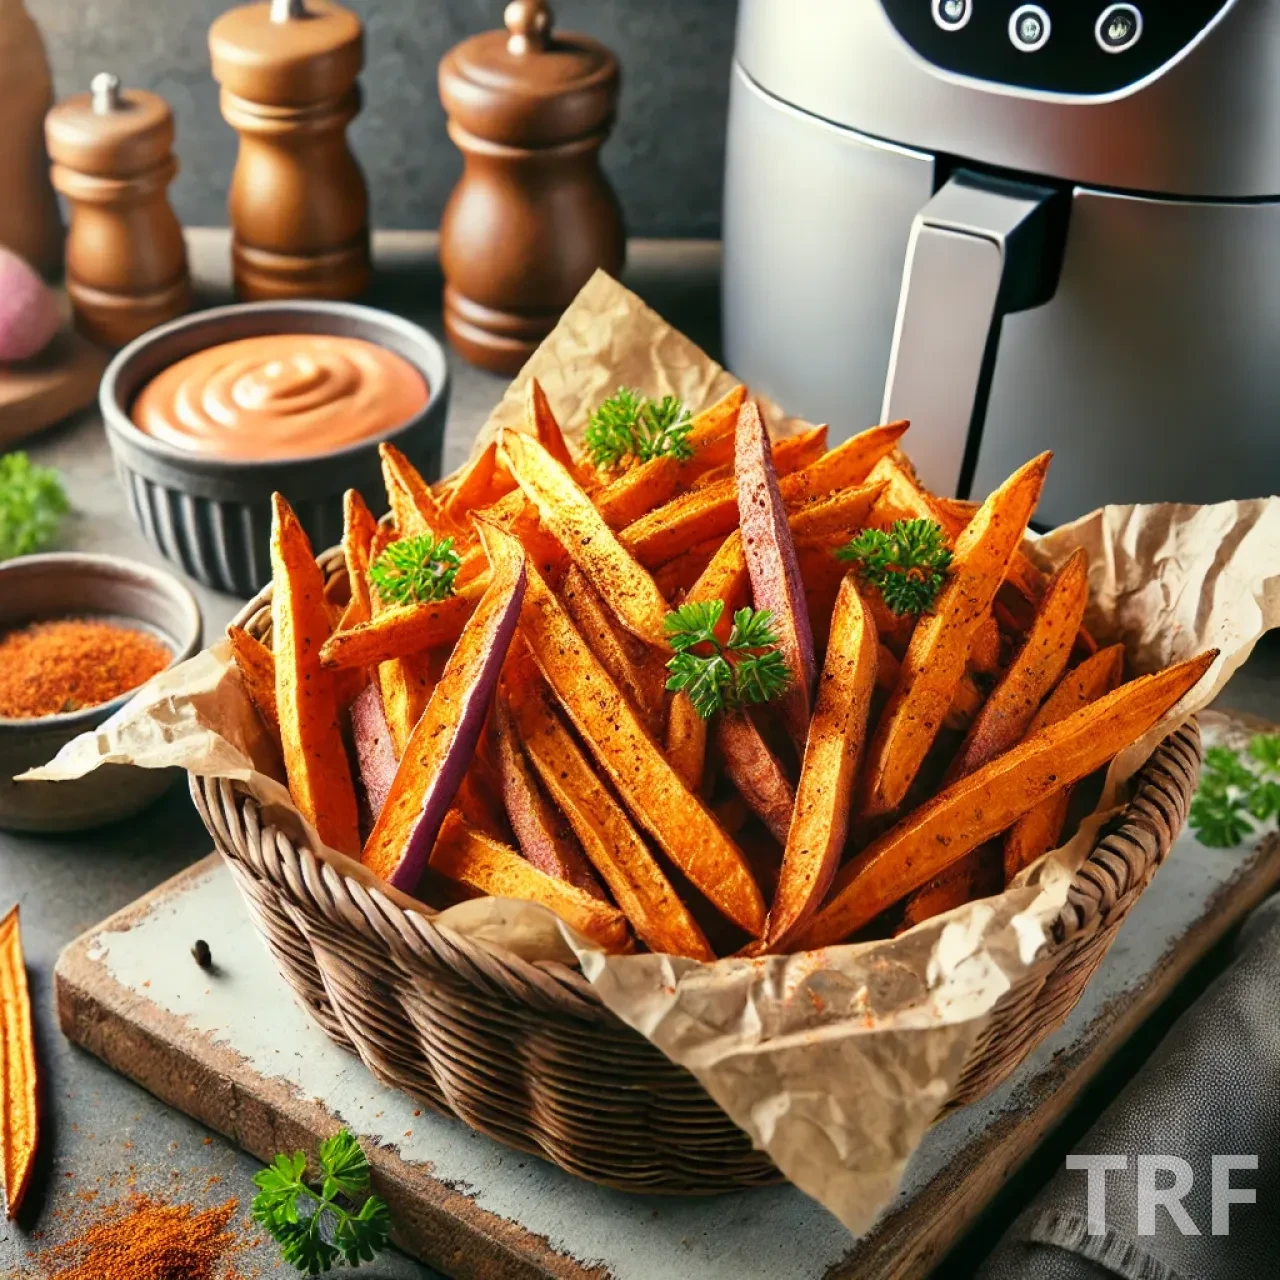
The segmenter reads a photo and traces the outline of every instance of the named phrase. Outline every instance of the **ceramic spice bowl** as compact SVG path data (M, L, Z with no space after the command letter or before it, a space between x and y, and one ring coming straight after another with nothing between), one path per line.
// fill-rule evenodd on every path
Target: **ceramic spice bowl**
M355 487L374 505L383 501L378 444L394 442L429 479L439 475L450 384L445 355L439 343L421 327L388 312L341 302L276 301L240 304L203 311L157 327L123 349L109 365L101 384L100 401L108 439L130 506L146 537L157 549L195 579L215 589L248 597L270 579L269 542L272 491L279 491L289 499L316 549L341 540L343 492ZM321 335L364 340L405 361L426 380L426 403L407 419L342 447L296 456L236 458L189 451L138 428L132 416L139 394L164 370L191 356L226 343L275 335Z
M28 556L0 563L0 635L30 623L68 618L100 618L145 629L162 640L173 653L172 666L196 654L202 642L202 619L191 591L170 573L139 563L110 556L66 553ZM29 719L0 718L0 828L38 832L83 830L132 816L154 802L181 774L176 770L148 770L132 766L108 765L80 779L66 782L15 782L14 776L48 761L71 739L100 725L128 701L131 692L102 704L68 713Z

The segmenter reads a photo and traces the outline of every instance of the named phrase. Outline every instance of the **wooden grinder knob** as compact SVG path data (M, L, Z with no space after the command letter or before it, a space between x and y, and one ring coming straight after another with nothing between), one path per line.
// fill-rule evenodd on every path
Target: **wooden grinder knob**
M208 35L214 76L220 85L222 114L241 136L228 198L233 237L233 270L237 293L248 299L354 297L366 288L370 273L368 196L364 176L348 144L346 129L361 107L357 78L363 63L363 29L353 12L325 0L274 0L232 9L215 20Z
M504 12L506 30L486 32L462 42L443 57L439 72L440 96L449 118L449 135L464 154L464 173L445 207L440 230L446 330L454 347L471 362L503 374L518 371L597 267L615 274L622 268L625 244L620 206L599 165L599 149L612 129L619 84L618 62L605 46L582 34L553 31L551 10L540 0L512 0Z
M174 125L169 105L160 97L144 90L122 90L118 77L102 72L92 81L91 92L71 97L51 108L45 125L53 185L67 200L71 214L66 250L66 282L78 329L105 346L119 346L188 309L191 299L186 253L181 228L168 202L167 189L178 169L173 153Z

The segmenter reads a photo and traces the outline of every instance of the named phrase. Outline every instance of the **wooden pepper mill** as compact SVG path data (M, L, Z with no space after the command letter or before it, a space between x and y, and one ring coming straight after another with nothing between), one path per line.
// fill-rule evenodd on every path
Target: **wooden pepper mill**
M228 198L233 237L233 270L237 294L246 299L347 298L364 291L370 276L368 196L364 178L344 132L361 107L357 78L363 62L363 26L352 12L323 0L273 0L229 10L214 22L208 35L214 76L221 86L222 115L240 133L240 147Z
M541 0L513 0L505 10L506 30L486 32L460 43L443 58L439 72L440 96L449 117L448 132L465 157L464 172L444 211L440 231L446 332L455 348L469 361L496 372L514 374L552 328L563 310L598 267L617 275L624 261L625 244L620 205L599 167L599 149L612 128L619 85L618 61L603 45L584 35L552 31L552 13Z
M172 150L174 126L171 110L163 98L143 90L122 91L117 76L103 73L93 78L91 93L74 96L56 105L46 117L46 140L53 163L51 174L54 185L72 209L66 249L66 283L79 329L102 346L119 346L189 309L191 298L186 252L181 228L167 200L167 188L178 170Z

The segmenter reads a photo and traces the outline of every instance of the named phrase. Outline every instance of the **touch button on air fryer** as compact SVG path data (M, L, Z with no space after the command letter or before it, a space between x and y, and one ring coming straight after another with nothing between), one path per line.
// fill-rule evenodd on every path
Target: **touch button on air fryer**
M1142 34L1143 22L1141 11L1134 4L1114 4L1106 8L1100 16L1095 28L1096 39L1099 46L1107 53L1122 53L1133 47Z
M1051 26L1049 15L1040 5L1027 4L1019 7L1011 16L1009 24L1009 38L1016 48L1024 52L1036 52L1046 44L1050 36Z
M967 25L972 15L972 0L932 0L932 13L936 25L946 31L957 31Z

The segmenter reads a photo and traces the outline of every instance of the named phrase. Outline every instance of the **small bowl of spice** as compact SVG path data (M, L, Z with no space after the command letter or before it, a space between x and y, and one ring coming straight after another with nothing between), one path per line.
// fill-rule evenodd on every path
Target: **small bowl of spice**
M179 774L112 764L73 782L13 782L14 776L49 760L72 738L103 723L153 676L193 655L201 645L201 612L191 592L172 575L146 565L109 556L70 553L26 556L0 564L0 828L43 832L80 830L129 817L155 800Z

